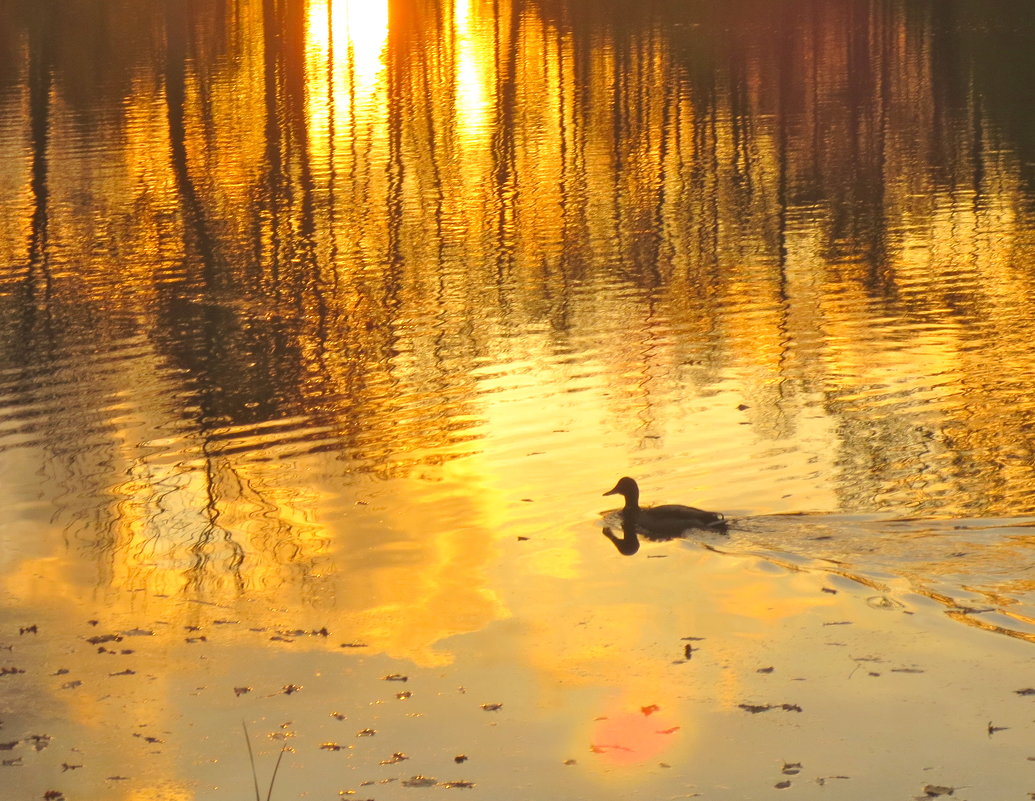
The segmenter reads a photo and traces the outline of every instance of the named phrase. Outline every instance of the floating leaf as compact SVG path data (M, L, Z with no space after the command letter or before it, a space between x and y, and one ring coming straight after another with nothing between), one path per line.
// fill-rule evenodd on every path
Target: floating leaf
M41 751L48 747L52 738L48 735L30 735L24 739L31 744L35 751Z
M422 776L424 775L415 775L409 779L402 781L402 785L408 787L431 787L437 785L437 780L433 778Z
M106 634L104 635L98 635L93 637L87 638L87 642L91 644L98 645L104 643L121 641L121 636L112 634Z

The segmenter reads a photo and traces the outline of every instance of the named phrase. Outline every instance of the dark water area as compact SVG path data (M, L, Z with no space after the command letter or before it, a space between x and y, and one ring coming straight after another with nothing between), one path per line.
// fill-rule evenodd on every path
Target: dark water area
M1026 2L735 1L0 0L0 643L26 672L0 675L0 788L10 774L25 783L25 799L62 786L68 798L215 799L251 794L240 719L258 735L279 725L281 712L311 739L286 766L283 798L310 792L303 775L321 783L315 792L420 793L401 782L432 768L349 747L351 773L312 762L335 752L331 713L396 703L380 676L410 673L435 689L423 714L455 735L456 749L496 736L493 762L453 762L452 739L439 741L405 713L378 711L413 752L447 746L439 757L493 797L627 798L630 786L655 794L748 799L786 781L808 798L841 781L840 798L921 794L924 786L1008 787L984 772L1006 738L981 728L1000 699L957 697L983 740L972 742L941 719L910 736L930 747L930 764L877 744L880 713L917 727L910 703L936 703L941 690L989 666L976 660L957 664L947 654L979 653L1019 681L1035 633L1035 21ZM897 691L852 696L842 686L813 684L830 716L795 724L813 764L830 763L806 788L773 737L734 720L768 657L798 660L802 672L877 676L866 653L896 647ZM731 521L726 538L642 542L623 556L601 535L601 496L623 474L638 478L646 500L721 509ZM694 630L723 647L681 707L669 711L658 699L683 682ZM836 664L820 628L857 614L861 639L846 664ZM98 721L128 716L163 728L162 747L128 757L138 743ZM858 762L858 737L826 738L833 720L852 720L887 769L874 772ZM760 762L738 766L732 742L753 742ZM103 689L127 662L126 694ZM270 738L261 756L269 767L287 735ZM1034 790L1024 784L1022 745L1010 792ZM357 689L342 696L330 678L343 670ZM462 713L447 698L481 686ZM318 705L283 687L321 687ZM923 663L931 679L919 693L910 679ZM966 774L936 780L939 759ZM85 768L75 751L96 737Z

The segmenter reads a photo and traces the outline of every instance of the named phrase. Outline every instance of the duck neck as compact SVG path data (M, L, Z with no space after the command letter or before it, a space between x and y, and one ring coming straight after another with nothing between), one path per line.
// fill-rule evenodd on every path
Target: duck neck
M623 512L627 514L633 514L639 511L640 509L638 502L638 491L635 489L624 495L625 501Z

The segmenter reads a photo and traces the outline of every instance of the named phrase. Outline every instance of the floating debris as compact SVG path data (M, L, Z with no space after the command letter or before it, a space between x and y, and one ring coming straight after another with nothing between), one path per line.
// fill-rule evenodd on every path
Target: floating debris
M54 790L49 790L44 793L43 797L44 801L65 801L65 797L63 792Z
M121 632L122 636L154 636L154 631L137 628Z
M469 789L475 786L474 782L463 780L456 780L452 781L448 781L442 782L439 786L449 789L460 788Z
M110 677L128 675L135 675L136 671L127 668L125 670L108 674Z
M774 666L768 666L760 668L755 671L760 674L771 674L774 670Z
M409 779L402 781L402 785L406 787L432 787L439 783L436 779L420 775L415 775Z
M24 739L38 752L43 750L48 747L52 739L49 735L30 735Z
M185 640L188 644L192 644L200 642L207 642L207 636L203 635L193 637L186 637Z
M1006 730L1010 727L1000 726L994 726L990 720L987 726L988 735L990 736L997 732Z
M36 624L33 624L28 626L19 628L19 635L30 634L38 634L38 628Z
M679 726L675 726L668 729L658 730L654 733L666 735L671 734L677 731L682 727Z
M826 587L822 587L820 591L825 593L832 594L837 594L838 590L832 588Z
M382 680L389 681L397 681L404 682L408 681L408 676L401 674L389 674L382 677Z
M0 750L12 750L19 744L20 740L15 740L8 742L4 743L0 743Z
M365 643L351 642L349 643L340 643L339 646L341 648L365 648L369 646Z
M0 676L24 674L26 670L11 666L13 667L0 667Z
M454 762L458 764L462 764L463 762L467 761L469 757L465 754L459 754L454 757Z
M780 772L786 775L796 775L800 773L802 768L802 763L784 763L784 764Z
M501 709L503 705L502 703L485 703L480 705L481 709L487 711L497 711Z
M784 780L775 784L774 787L776 789L786 789L792 786L792 782L789 780Z
M691 644L687 643L684 647L684 658L689 661L692 658L693 648Z
M953 795L956 788L949 786L932 785L928 784L922 788L923 796L928 798L937 797L945 795Z
M235 696L240 696L251 692L252 688L248 686L241 686L235 687L233 689Z
M1026 688L1022 689L1013 691L1019 695L1025 696L1030 695L1035 695L1035 688Z
M782 703L784 704L763 704L759 705L749 704L739 704L738 707L753 714L764 712L776 709L787 711L801 712L802 708L796 704Z
M357 732L356 736L361 737L373 736L376 735L376 730L371 728L366 728Z
M647 706L641 707L640 711L644 716L648 716L656 712L660 711L660 707L656 704L652 704Z
M866 599L866 603L872 608L886 611L890 611L904 608L904 604L885 596L880 595L876 596L872 596Z
M402 700L408 699L412 696L412 692L407 690L402 692L396 693L396 698Z
M80 680L72 680L62 684L60 689L74 689L82 685L84 683Z
M323 750L336 751L342 750L343 746L335 742L325 742L318 747Z
M337 712L331 712L330 716L335 718L340 721L347 719L347 716L341 713Z
M81 764L71 764L62 762L61 764L62 772L79 769L84 766Z
M386 765L397 764L410 758L405 753L399 752L394 752L390 758L380 761L379 765L385 766Z
M110 634L103 635L99 635L85 639L87 642L94 645L110 642L117 642L121 641L122 637L118 635Z
M283 694L290 695L294 693L298 692L302 689L301 685L288 684L283 687L281 691Z

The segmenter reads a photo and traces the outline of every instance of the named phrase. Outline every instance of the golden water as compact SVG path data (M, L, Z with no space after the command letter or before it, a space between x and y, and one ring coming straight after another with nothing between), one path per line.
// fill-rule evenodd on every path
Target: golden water
M655 3L212 0L180 3L0 0L0 644L27 673L0 676L0 740L15 743L0 776L24 782L29 798L62 787L69 798L240 798L253 794L240 719L259 737L293 719L301 745L278 777L276 798L351 789L382 799L423 791L377 780L435 771L438 780L469 779L494 798L628 797L629 787L746 799L786 777L768 756L744 766L741 745L759 734L739 709L769 656L795 660L797 633L837 621L852 597L876 637L901 602L917 617L891 638L943 657L981 628L984 647L1020 664L1035 632L1032 585L1035 454L1030 436L1035 372L1035 140L1025 78L1034 30L1014 4L802 2ZM626 473L639 479L647 501L682 501L725 511L736 522L717 552L689 542L651 544L625 560L599 534L600 494ZM724 638L720 657L686 686L685 637ZM818 736L808 740L833 775L866 773ZM864 662L831 663L820 646L802 663L840 677ZM349 758L317 744L336 740L334 710L348 716ZM395 728L391 741L354 737L378 719ZM57 732L57 743L37 753L26 736ZM866 726L869 697L842 717ZM612 743L650 721L637 747ZM381 683L381 675L414 672L410 684ZM414 700L422 719L391 705ZM378 766L398 750L412 759Z

